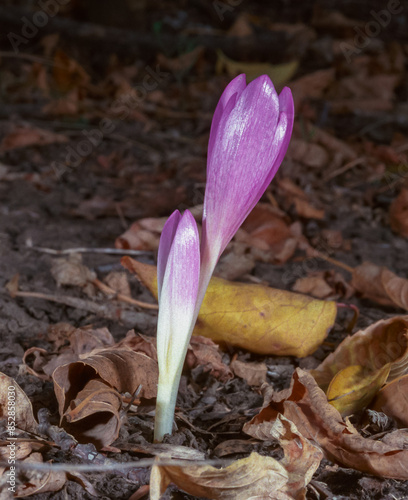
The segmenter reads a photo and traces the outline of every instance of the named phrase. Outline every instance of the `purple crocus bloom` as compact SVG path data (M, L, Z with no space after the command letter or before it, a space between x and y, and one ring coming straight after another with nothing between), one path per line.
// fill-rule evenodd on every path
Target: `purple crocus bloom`
M208 147L207 182L204 203L201 260L197 228L191 213L186 211L182 217L177 210L167 221L160 240L157 269L159 308L157 340L159 375L155 428L155 439L161 441L164 435L171 432L178 387L187 347L209 282L219 257L238 229L265 191L278 169L287 150L293 128L294 108L291 91L285 87L278 96L269 77L264 75L246 85L245 75L239 75L227 86L221 97L214 114Z
M187 350L196 318L194 314L198 290L200 270L200 254L199 237L196 222L187 209L182 217L177 209L170 217L164 226L160 240L158 258L158 287L159 309L157 332L157 350L159 374L155 427L155 439L160 442L166 433L171 433L178 388L182 369Z
M265 75L258 77L246 86L245 74L241 74L231 81L224 91L215 110L211 128L208 149L207 172L207 182L204 203L202 243L200 297L204 293L219 257L236 232L263 194L276 173L286 153L292 132L294 116L294 106L291 91L286 87L278 95L269 77Z

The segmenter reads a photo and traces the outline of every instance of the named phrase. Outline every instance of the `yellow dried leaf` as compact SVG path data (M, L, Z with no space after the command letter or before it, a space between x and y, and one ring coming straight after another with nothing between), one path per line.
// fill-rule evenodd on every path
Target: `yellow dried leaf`
M328 399L340 412L343 416L348 415L365 407L375 395L383 384L396 378L408 370L408 316L398 316L387 320L381 320L345 339L316 369L311 372L318 384L327 394Z
M217 50L217 56L216 71L219 75L223 71L224 67L231 79L241 73L245 73L249 82L261 75L268 75L277 88L282 87L293 77L297 70L299 64L297 60L286 63L276 65L272 65L268 63L251 63L235 61L227 57L221 50Z
M339 411L342 416L351 415L357 409L363 408L369 404L374 396L382 386L388 377L390 369L390 365L386 364L383 368L377 371L368 373L365 368L359 365L351 365L337 373L331 381L327 393L328 401Z
M335 302L318 300L299 294L255 284L236 283L213 277L207 290L194 331L194 335L202 335L210 338L216 342L232 344L256 353L303 357L310 355L323 341L334 322L336 314ZM157 290L156 267L138 262L128 257L123 257L122 264L130 271L135 273L157 299Z

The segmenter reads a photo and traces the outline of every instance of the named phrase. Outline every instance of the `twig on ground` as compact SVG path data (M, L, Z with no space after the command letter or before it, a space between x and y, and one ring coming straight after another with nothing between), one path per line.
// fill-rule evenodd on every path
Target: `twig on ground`
M108 295L113 295L115 299L140 307L145 309L158 310L158 305L154 304L148 303L134 299L128 296L117 292L112 288L107 285L98 279L96 279L91 281L92 284Z
M93 248L83 247L63 249L60 250L56 249L41 247L27 245L27 247L36 251L53 255L67 255L73 253L96 253L100 254L123 255L128 255L135 256L151 254L154 252L146 250L115 249L117 248Z

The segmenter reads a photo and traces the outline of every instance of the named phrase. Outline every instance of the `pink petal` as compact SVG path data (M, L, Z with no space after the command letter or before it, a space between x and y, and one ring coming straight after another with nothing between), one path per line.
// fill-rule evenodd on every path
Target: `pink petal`
M211 126L208 149L209 155L212 150L215 137L216 137L218 126L222 116L229 113L233 108L237 99L245 89L246 85L246 78L245 74L240 74L228 84L220 98L214 113Z
M251 82L238 96L232 110L228 109L233 101L229 99L224 113L220 116L209 149L207 173L207 184L204 205L203 228L203 246L209 245L220 255L237 230L259 199L275 174L286 151L293 123L293 105L289 89L285 89L281 98L279 98L269 77L264 75Z
M162 231L160 239L158 252L157 263L157 274L158 296L158 300L160 301L161 292L163 283L164 276L171 247L181 216L180 212L176 209L168 219L165 224Z

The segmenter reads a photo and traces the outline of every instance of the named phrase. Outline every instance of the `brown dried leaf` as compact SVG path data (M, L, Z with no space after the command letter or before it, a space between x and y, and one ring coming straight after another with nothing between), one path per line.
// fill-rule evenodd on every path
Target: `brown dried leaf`
M54 259L51 268L51 273L57 283L58 286L67 285L84 287L96 278L96 274L84 265L82 263L82 255L73 253L69 255L68 259L62 258Z
M293 291L297 292L311 295L316 298L323 299L328 297L334 294L334 291L324 278L324 272L300 278L296 281L292 288Z
M21 430L36 433L38 425L34 417L32 405L29 399L25 393L14 379L1 372L0 373L0 416L8 416L8 403L12 401L15 402L14 410L15 412L15 420L12 421L17 429L16 434ZM8 389L12 386L14 389L10 390Z
M104 279L104 281L107 285L118 293L131 298L131 292L130 287L127 276L124 272L110 272Z
M352 286L366 298L383 305L397 307L408 310L408 280L398 276L385 267L375 265L369 262L365 262L354 269L351 282Z
M242 227L235 237L236 240L247 244L248 246L257 248L263 250L272 250L275 254L281 251L286 241L292 237L289 225L286 217L281 211L267 204L258 203L243 224Z
M288 157L305 165L314 168L319 168L327 167L329 163L329 155L326 150L326 149L319 145L302 139L292 139L288 149Z
M375 395L386 380L391 381L408 370L408 316L400 316L385 320L381 320L347 338L316 369L311 372L317 383L327 394L327 398L343 415L350 414L366 406Z
M50 352L40 348L34 347L28 349L23 356L23 360L29 372L38 377L44 380L51 380L51 375L56 367L72 362L77 361L80 355L88 353L96 349L105 347L114 344L114 340L107 328L92 329L88 328L81 328L77 329L68 324L60 323L55 325L51 325L49 329L48 336L54 345L54 349Z
M215 377L225 382L233 378L233 374L228 366L224 364L219 350L219 346L210 339L200 336L193 336L191 339L187 354L186 361L187 365L191 368L201 365L204 366L204 371L209 371Z
M389 212L391 228L397 233L405 237L408 237L408 188L403 188L397 198L393 200L390 206Z
M230 366L236 376L242 378L251 386L260 386L266 382L267 368L266 364L263 362L244 362L237 360L231 362Z
M39 493L46 493L57 492L63 487L67 480L66 473L62 471L50 471L42 472L40 471L27 469L24 473L25 481L24 483L17 486L15 496L19 498L27 497ZM36 452L31 454L31 455L22 461L25 463L32 463L34 464L43 463L43 459L41 453Z
M151 480L151 500L158 499L171 482L184 491L196 496L214 499L246 500L250 498L258 498L275 500L303 499L306 487L320 463L323 455L319 448L312 444L299 433L294 424L281 415L271 427L268 439L274 438L278 440L284 450L284 457L281 463L270 457L263 457L253 452L249 457L239 460L226 468L220 469L204 465L200 466L160 466L159 462L153 466Z
M384 386L379 392L370 407L376 411L382 412L396 421L399 426L408 428L408 375L405 375L394 380L390 383Z
M247 424L245 428L250 429L252 425L258 425L260 429L275 421L280 413L295 424L300 434L306 439L320 446L328 459L336 463L378 476L404 480L408 480L408 449L390 446L385 443L362 437L349 422L345 423L340 414L328 401L324 393L317 385L312 375L298 368L293 375L291 387L278 393L273 393L271 398L266 403L260 413Z
M132 330L127 332L126 337L119 342L115 347L129 347L132 351L146 354L150 358L157 361L156 337L145 336Z
M133 223L130 228L117 238L115 242L115 248L138 250L157 250L161 232L167 219L165 218L144 218L146 219L141 219Z
M54 387L59 406L59 411L61 418L61 425L65 428L80 441L85 439L100 447L109 445L116 439L119 428L119 411L121 400L120 393L125 392L132 394L142 385L140 396L147 398L155 397L157 388L158 370L156 361L141 353L134 352L129 348L123 347L114 349L110 348L97 350L81 360L58 367L53 373Z
M100 378L94 379L91 378L69 403L69 405L61 416L60 424L81 443L92 443L99 448L107 446L118 438L120 427L120 412L122 401L119 392L110 386Z
M225 468L219 469L208 465L161 466L159 461L152 468L150 480L150 500L159 500L170 483L174 483L180 489L192 495L217 500L248 500L248 498L261 498L267 500L290 500L294 498L287 492L288 473L282 465L273 458L262 456L253 452L249 457L237 461Z

